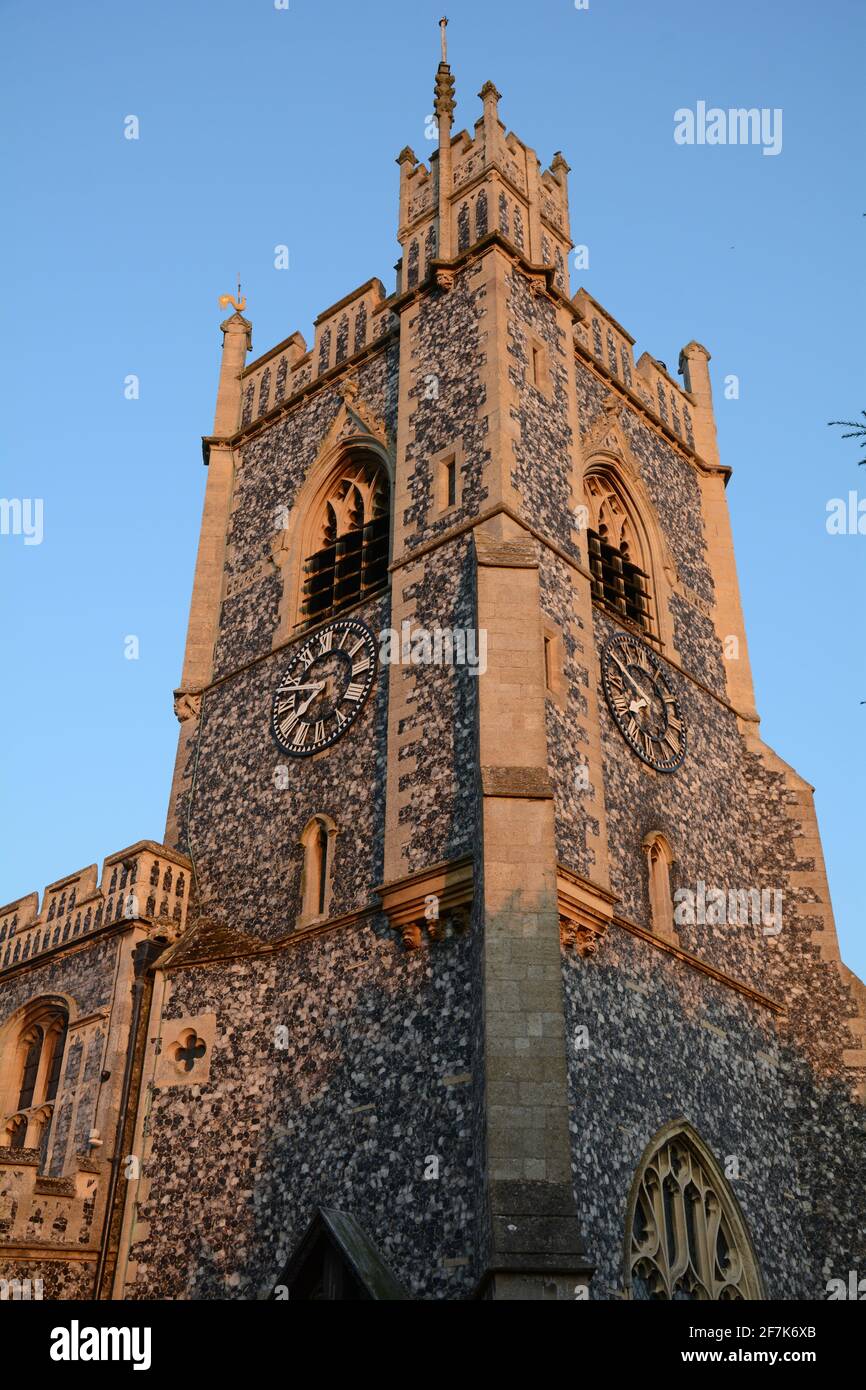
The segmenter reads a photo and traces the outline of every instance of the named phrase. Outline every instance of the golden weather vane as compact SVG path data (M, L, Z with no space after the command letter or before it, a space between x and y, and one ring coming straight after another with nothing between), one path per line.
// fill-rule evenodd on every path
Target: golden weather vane
M235 310L240 314L246 306L246 298L241 296L241 282L240 273L238 273L237 282L237 293L236 297L232 295L228 294L220 296L219 301L220 308L224 309L230 304L234 306Z

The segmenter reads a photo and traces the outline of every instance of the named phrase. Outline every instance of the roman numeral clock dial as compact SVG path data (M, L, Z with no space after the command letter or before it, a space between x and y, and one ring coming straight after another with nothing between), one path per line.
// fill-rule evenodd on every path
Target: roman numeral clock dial
M687 745L685 721L663 666L654 652L639 639L626 633L616 633L605 643L601 656L602 685L607 703L619 731L632 749L645 763L659 772L671 773L681 767L686 755Z
M360 714L373 686L378 660L376 641L370 629L357 618L335 619L308 638L293 654L291 662L274 694L271 718L272 733L280 749L290 757L308 757L334 744L350 727Z

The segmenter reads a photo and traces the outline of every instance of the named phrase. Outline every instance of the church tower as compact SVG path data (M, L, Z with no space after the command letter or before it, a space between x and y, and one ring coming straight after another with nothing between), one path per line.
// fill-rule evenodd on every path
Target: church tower
M374 277L318 315L311 346L297 331L250 362L252 328L239 293L225 322L214 427L203 443L207 482L181 686L174 696L181 737L162 853L189 876L183 923L142 966L148 1006L120 1137L136 1168L115 1201L99 1287L116 1298L399 1299L824 1298L827 1281L857 1267L865 1236L866 991L840 959L810 788L760 737L726 501L730 469L718 456L707 349L687 343L675 377L583 288L571 293L568 164L558 152L547 167L499 118L500 93L486 81L472 132L453 130L456 102L443 25L434 97L439 143L426 165L407 147L399 154L398 270L393 294Z
M849 1183L852 1153L863 1172L864 991L840 962L809 787L760 740L714 420L707 349L686 344L677 380L583 289L570 294L568 164L558 152L548 168L499 118L499 92L487 81L472 133L452 130L456 102L444 31L434 93L439 142L427 166L407 147L399 154L399 279L392 295L374 278L320 314L311 348L297 332L246 366L250 327L240 309L226 320L214 435L203 441L209 473L182 688L177 697L181 739L166 840L192 862L201 918L159 961L154 1055L139 1122L144 1180L127 1214L124 1296L263 1296L310 1282L310 1222L347 1219L410 1298L821 1297L827 1273L848 1268L863 1231L863 1201ZM193 1033L203 1053L188 1070L168 1061Z

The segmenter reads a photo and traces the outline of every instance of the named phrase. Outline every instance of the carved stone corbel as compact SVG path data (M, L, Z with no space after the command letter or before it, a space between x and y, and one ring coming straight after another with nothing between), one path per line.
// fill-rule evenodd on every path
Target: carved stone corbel
M471 914L471 904L464 904L456 907L450 914L450 921L452 929L456 934L461 935L469 930Z
M559 865L557 872L557 891L561 943L566 947L574 949L582 959L595 955L613 917L615 905L618 900L610 891Z
M446 923L445 919L441 917L427 919L426 924L428 935L432 941L440 941L444 939L446 935Z
M564 946L574 948L581 957L585 958L595 954L599 945L605 934L605 928L590 923L578 921L564 915L560 915L560 938Z
M200 692L189 692L180 690L174 692L174 712L179 722L183 723L190 718L198 718L200 714L202 697Z
M400 929L402 942L407 950L416 950L420 949L422 937L420 922L414 921L402 923Z
M399 933L404 946L407 950L418 950L425 939L431 944L441 942L450 936L461 935L468 929L473 895L473 865L470 855L458 860L437 864L379 888L383 910L392 928Z

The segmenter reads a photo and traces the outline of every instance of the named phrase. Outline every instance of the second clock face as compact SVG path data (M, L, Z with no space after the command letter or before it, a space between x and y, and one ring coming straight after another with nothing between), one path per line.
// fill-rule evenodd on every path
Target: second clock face
M682 765L686 754L686 728L683 716L662 664L653 651L637 638L625 633L617 633L607 641L601 655L601 671L604 694L614 719L625 740L643 761L659 772L674 772Z
M357 718L372 688L377 668L378 653L374 634L358 618L335 619L321 628L296 649L273 699L271 725L275 741L285 753L295 757L309 756L335 743Z

